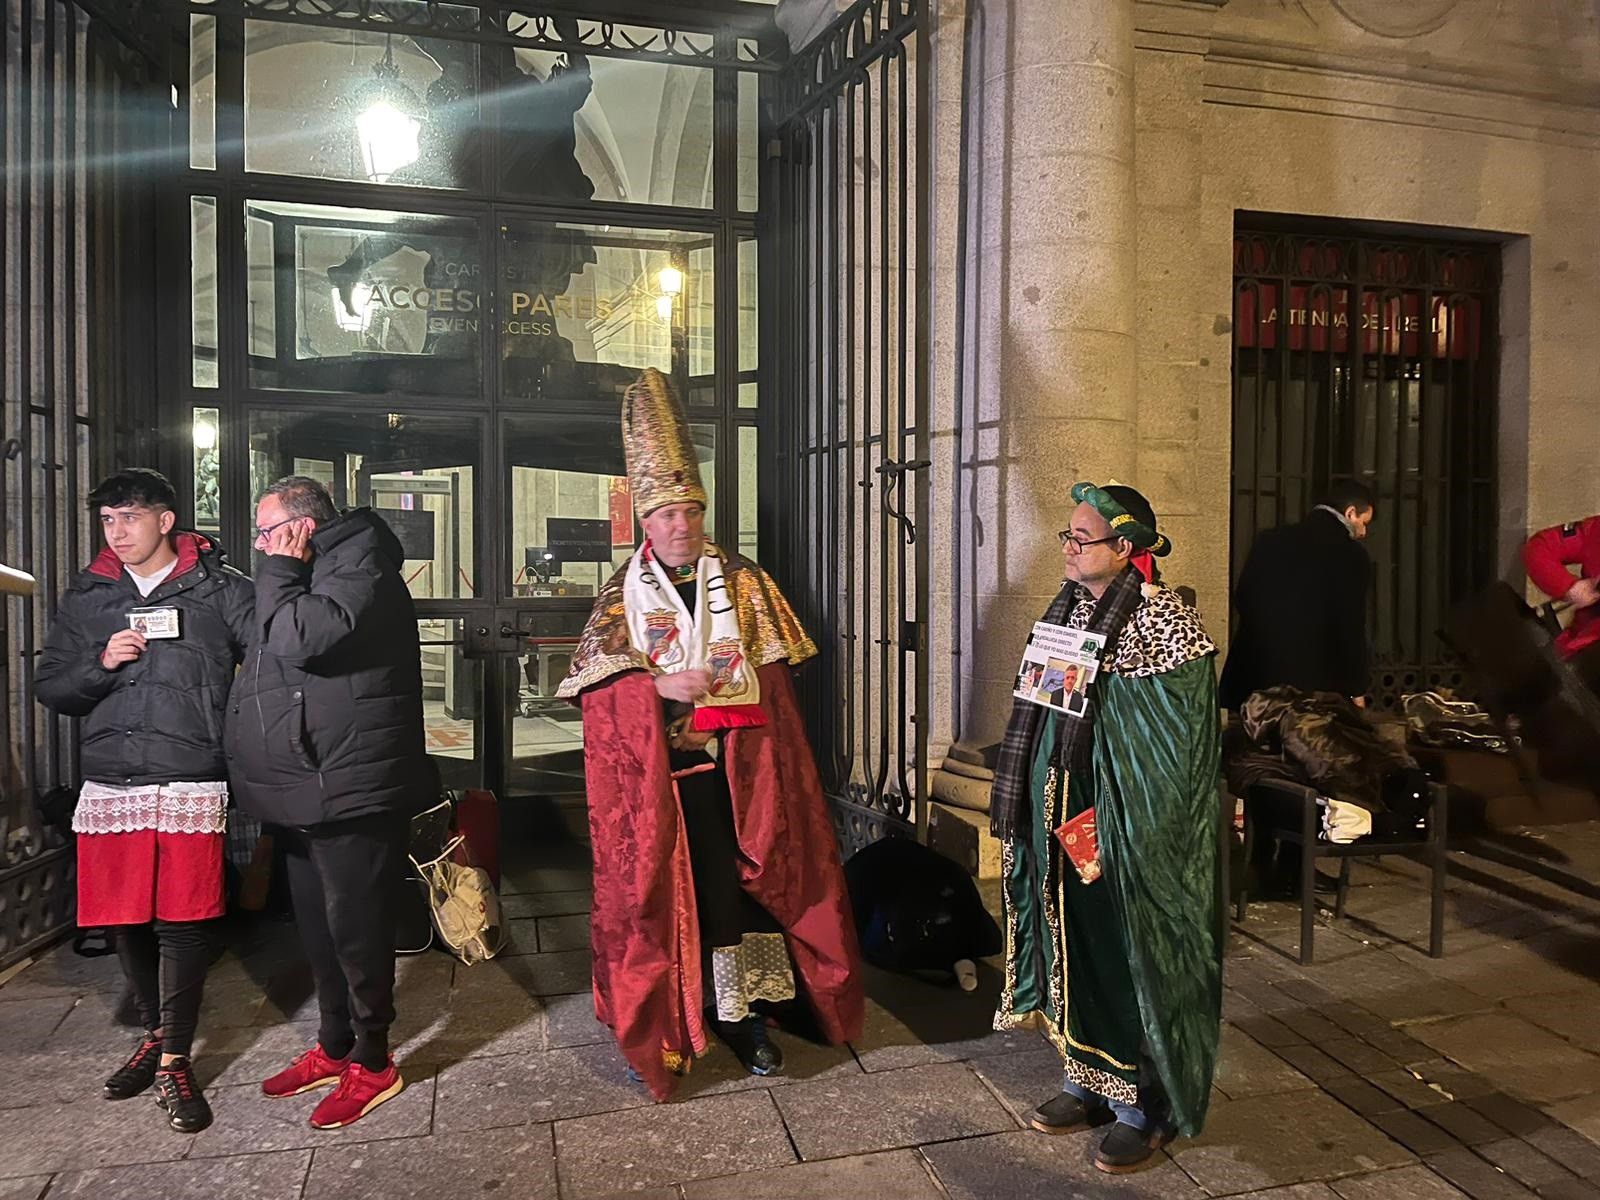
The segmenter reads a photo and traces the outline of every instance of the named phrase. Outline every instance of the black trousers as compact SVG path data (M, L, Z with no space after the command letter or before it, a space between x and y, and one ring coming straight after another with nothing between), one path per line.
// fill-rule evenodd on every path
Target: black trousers
M368 1070L383 1070L388 1058L388 1031L394 1019L395 943L395 899L404 877L407 820L402 816L381 814L306 828L282 830L291 899L302 942L315 979L320 1013L319 1042L329 1055L339 1059L350 1053Z
M203 986L211 959L213 921L193 922L168 922L157 920L150 924L114 927L116 947L123 971L132 990L141 1020L147 1030L161 1029L163 1053L187 1057L191 1051L203 997Z
M710 961L713 948L738 946L746 933L780 932L782 926L744 890L738 875L741 857L726 774L720 764L713 770L685 776L679 780L679 792L695 890L698 923L702 949L705 1008L716 1009ZM688 756L674 754L672 765L676 771L695 761Z

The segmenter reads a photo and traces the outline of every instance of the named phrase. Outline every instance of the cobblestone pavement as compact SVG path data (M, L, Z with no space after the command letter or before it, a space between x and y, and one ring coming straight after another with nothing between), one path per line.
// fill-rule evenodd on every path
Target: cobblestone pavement
M1094 1134L1047 1138L1024 1128L1027 1111L1058 1088L1059 1064L1037 1036L988 1029L999 970L986 963L978 994L874 972L867 1030L851 1048L822 1048L780 1033L789 1069L780 1079L750 1078L720 1045L698 1065L675 1103L656 1106L629 1080L588 999L588 871L569 855L515 872L505 889L514 945L503 959L468 969L439 952L401 961L399 1056L409 1085L401 1096L346 1131L316 1132L305 1123L316 1096L267 1101L257 1083L315 1038L315 1003L290 925L269 922L238 934L211 974L196 1059L217 1113L216 1125L195 1138L170 1133L149 1098L111 1104L99 1097L100 1082L129 1049L130 1032L113 1021L120 984L114 958L85 959L59 947L1 985L0 1200L422 1197L587 1198L619 1194L699 1200L780 1197L1252 1197L1294 1200L1600 1199L1600 907L1526 876L1454 856L1446 958L1426 957L1427 901L1420 870L1391 860L1357 865L1347 918L1318 920L1315 966L1294 963L1297 911L1287 903L1256 904L1234 929L1226 979L1224 1043L1208 1125L1202 1137L1172 1144L1152 1170L1115 1180L1093 1169ZM1600 825L1542 830L1530 842L1600 878Z

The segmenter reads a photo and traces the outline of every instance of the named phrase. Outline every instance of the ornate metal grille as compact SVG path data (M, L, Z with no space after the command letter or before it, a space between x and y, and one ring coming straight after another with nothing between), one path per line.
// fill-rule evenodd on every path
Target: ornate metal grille
M111 461L151 461L154 451L151 305L128 299L154 277L149 167L123 155L150 142L145 66L82 8L54 0L8 0L0 38L5 84L0 96L0 156L5 192L4 236L0 240L0 275L7 291L0 343L4 390L0 411L0 559L36 575L40 588L34 596L0 602L0 901L0 967L69 926L74 910L70 851L44 835L34 803L37 793L76 780L75 727L38 709L32 698L32 668L61 591L95 544L82 499Z
M925 45L921 6L916 0L860 0L798 54L781 78L776 168L771 208L774 232L763 273L776 291L768 337L777 344L776 467L783 499L776 560L822 650L821 662L800 676L810 730L844 847L851 850L895 828L920 834L925 820L927 554L916 524L927 514L925 232L928 226Z
M1321 232L1274 231L1242 222L1235 235L1232 566L1236 578L1257 531L1301 518L1331 481L1348 478L1365 480L1379 498L1368 542L1375 577L1370 628L1374 644L1374 691L1379 706L1394 707L1404 692L1464 686L1460 665L1438 635L1452 604L1495 577L1496 481L1495 322L1498 305L1499 251L1495 245Z

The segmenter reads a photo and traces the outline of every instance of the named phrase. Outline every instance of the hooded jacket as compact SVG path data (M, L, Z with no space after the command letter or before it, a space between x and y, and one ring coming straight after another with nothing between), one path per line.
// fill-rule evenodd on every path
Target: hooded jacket
M419 640L413 603L399 571L405 556L397 536L371 509L358 507L320 526L310 540L311 562L276 554L265 559L256 575L256 620L251 647L227 708L227 747L232 785L242 807L265 821L300 828L384 812L413 816L428 798L434 774L424 748Z
M227 774L222 741L224 711L237 664L244 658L252 624L254 590L249 579L227 564L220 547L203 535L181 531L173 537L178 557L171 574L147 597L141 595L115 553L108 546L74 580L62 598L34 674L35 696L42 705L62 715L81 718L81 769L83 779L120 786L225 780ZM153 606L179 609L179 637L151 640L139 658L111 671L101 666L100 655L112 635L127 628L130 609Z

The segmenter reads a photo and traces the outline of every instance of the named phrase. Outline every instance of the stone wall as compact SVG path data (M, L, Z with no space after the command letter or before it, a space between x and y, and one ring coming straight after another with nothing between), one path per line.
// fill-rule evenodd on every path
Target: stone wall
M978 23L969 108L967 324L958 329L955 239L960 161L962 0L935 3L935 238L933 430L937 510L933 524L935 729L970 747L995 741L1009 709L1009 676L1026 629L1060 581L1054 535L1066 516L1065 486L1081 475L1117 476L1145 490L1176 542L1168 577L1196 588L1206 621L1221 641L1228 623L1232 234L1236 211L1284 213L1492 234L1504 243L1500 364L1501 528L1490 531L1507 571L1527 529L1600 510L1600 407L1592 396L1587 336L1600 313L1600 39L1593 6L1574 0L1527 4L1480 0L1076 0L1071 19L1035 0L970 0Z
M1528 529L1600 510L1600 437L1574 435L1600 426L1584 350L1600 310L1600 227L1593 215L1600 188L1600 44L1592 6L1564 0L1524 5L1482 0L1438 0L1403 7L1374 0L1231 0L1225 5L1141 2L1135 19L1139 285L1138 478L1176 538L1171 574L1196 586L1208 624L1220 636L1226 632L1230 448L1231 240L1235 212L1247 210L1486 232L1505 242L1500 357L1501 527L1483 534L1496 540L1507 572Z

